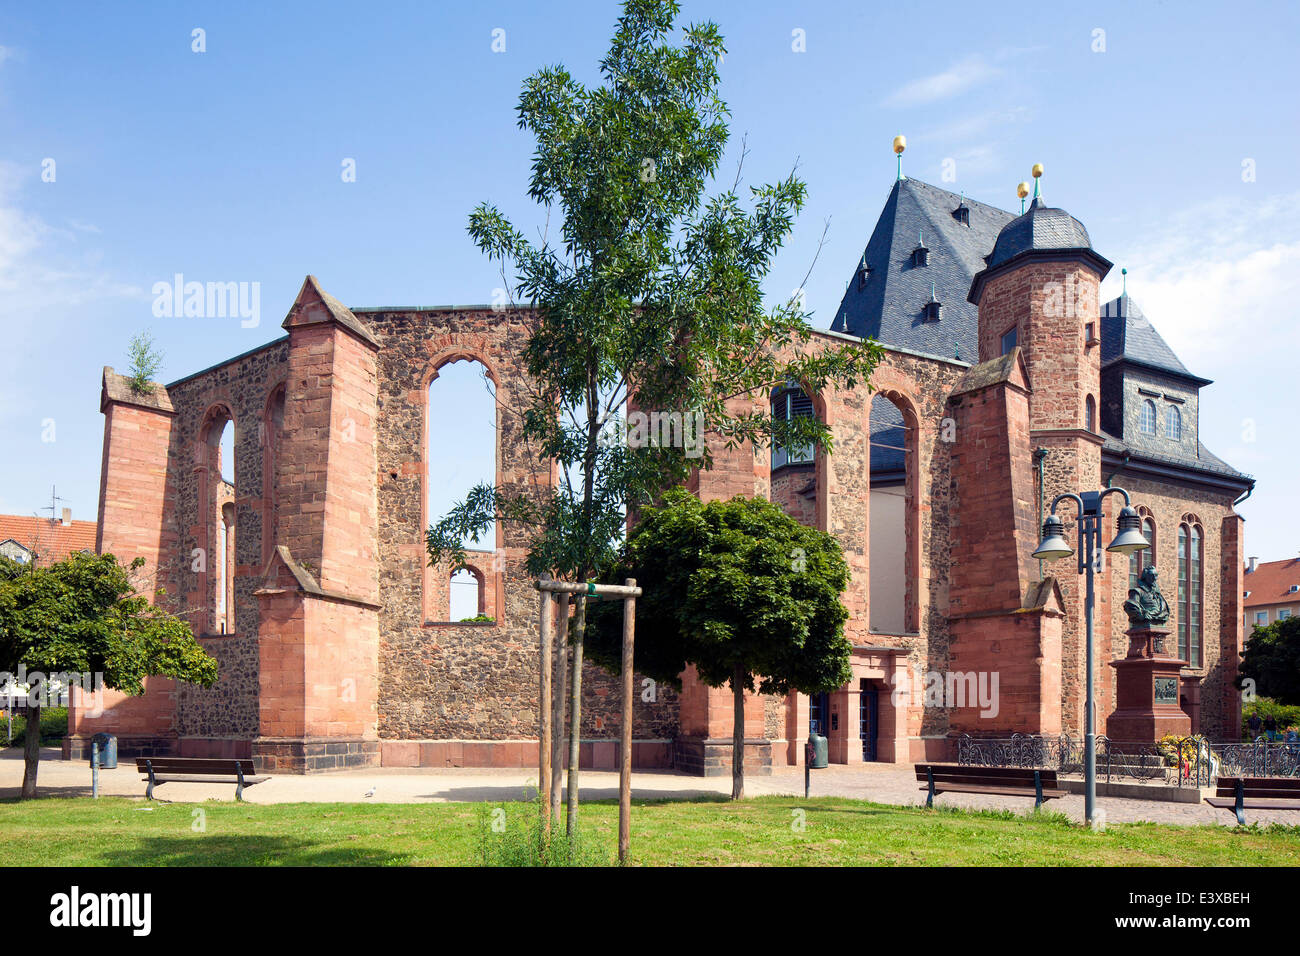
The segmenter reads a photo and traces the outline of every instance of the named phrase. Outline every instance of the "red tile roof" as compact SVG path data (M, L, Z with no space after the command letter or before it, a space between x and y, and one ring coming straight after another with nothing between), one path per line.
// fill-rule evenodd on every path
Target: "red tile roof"
M1246 607L1267 606L1300 602L1300 592L1289 593L1289 588L1294 585L1300 586L1300 557L1270 562L1257 563L1255 571L1244 574L1244 588L1249 594L1244 603Z
M73 520L67 525L46 518L33 516L0 515L0 543L11 539L29 550L35 550L40 564L47 564L64 558L71 553L84 550L95 552L97 522Z

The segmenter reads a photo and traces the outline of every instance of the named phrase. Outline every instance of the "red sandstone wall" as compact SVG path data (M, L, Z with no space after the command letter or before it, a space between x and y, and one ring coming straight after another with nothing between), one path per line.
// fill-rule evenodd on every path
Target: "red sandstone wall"
M166 583L165 572L160 575L160 562L166 562L176 547L176 523L169 509L168 450L172 434L173 416L166 410L108 401L103 408L105 416L104 445L96 546L97 553L114 553L122 565L142 556L146 563L139 573L140 591L152 598L153 588ZM174 681L153 677L146 681L146 694L135 698L106 688L95 701L83 701L78 691L69 712L69 736L65 752L80 751L81 739L100 731L118 734L127 753L136 743L128 738L175 738L176 689ZM96 710L103 710L99 717L90 716Z

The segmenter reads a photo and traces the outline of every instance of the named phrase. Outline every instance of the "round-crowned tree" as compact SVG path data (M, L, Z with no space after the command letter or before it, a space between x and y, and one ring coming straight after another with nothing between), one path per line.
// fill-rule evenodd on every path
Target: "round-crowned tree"
M842 686L850 677L850 644L843 632L848 613L840 601L850 576L838 542L830 534L801 525L768 500L741 497L704 504L683 489L667 493L661 506L644 510L629 534L618 568L606 579L614 583L633 576L644 593L637 603L634 666L637 672L680 689L682 672L692 663L702 681L712 687L731 686L734 697L733 756L733 800L743 797L744 690L772 694L824 692ZM621 607L597 602L591 611L590 655L613 674L620 671Z

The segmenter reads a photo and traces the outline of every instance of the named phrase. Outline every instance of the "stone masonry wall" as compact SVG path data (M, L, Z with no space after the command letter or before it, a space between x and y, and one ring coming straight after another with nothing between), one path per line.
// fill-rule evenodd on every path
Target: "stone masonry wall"
M253 595L262 574L263 453L268 434L262 423L270 393L282 382L286 371L287 339L281 339L176 383L167 390L176 409L168 464L176 487L171 504L177 519L179 542L175 553L161 563L172 610L207 621L210 616L194 568L194 549L208 549L206 565L215 578L217 555L204 516L208 513L200 501L200 438L209 413L219 405L229 409L234 427L235 529L234 634L202 633L201 644L218 662L219 680L211 690L180 683L177 690L177 730L181 736L250 739L258 733L258 603Z
M536 738L538 714L537 593L524 569L528 540L524 531L499 523L493 592L502 614L494 624L430 623L423 593L426 578L424 532L435 517L426 514L425 480L438 480L437 472L426 459L426 414L457 414L456 408L428 408L429 382L441 365L465 359L482 363L495 385L498 404L497 481L522 492L549 488L553 469L522 441L521 410L528 405L530 384L522 353L528 333L527 312L448 308L410 311L361 311L357 313L384 345L379 354L379 422L377 448L379 483L380 672L379 735L385 741L516 741ZM585 667L581 737L616 740L619 732L617 682L598 668ZM677 724L675 695L660 687L654 702L635 702L634 739L673 738Z

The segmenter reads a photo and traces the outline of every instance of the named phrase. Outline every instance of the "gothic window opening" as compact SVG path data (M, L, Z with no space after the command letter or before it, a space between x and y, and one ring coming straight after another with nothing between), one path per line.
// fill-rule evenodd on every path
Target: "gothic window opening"
M466 567L457 571L450 576L449 585L449 619L453 621L464 621L487 616L483 573L476 568Z
M1157 545L1155 523L1151 511L1144 506L1140 506L1137 510L1142 517L1141 532L1150 545L1148 549L1131 553L1129 557L1129 588L1133 589L1137 587L1142 571L1148 566L1156 565L1156 553Z
M499 416L495 382L485 366L468 355L457 355L432 370L426 394L423 491L425 520L418 539L423 546L426 532L476 489L499 486ZM495 596L500 593L501 528L496 522L463 541L469 567L453 571L448 562L431 569L424 560L424 620L430 623L455 623L475 618L498 618Z
M238 537L236 467L235 449L237 432L230 410L222 404L209 410L200 434L195 474L203 531L196 543L196 552L191 559L191 567L199 577L199 589L204 599L197 613L196 632L210 635L233 634L236 630L236 550Z
M1201 526L1194 516L1185 515L1178 532L1178 605L1177 609L1178 649L1180 658L1189 662L1192 667L1199 667L1202 663L1202 625L1203 583L1202 576L1203 554L1203 534Z
M260 427L260 441L263 465L262 516L262 548L261 559L263 568L269 561L279 538L278 503L276 488L276 473L284 425L286 392L283 384L274 389L268 400Z
M919 422L910 402L896 393L878 392L873 395L870 408L869 565L869 626L873 633L901 635L917 632L919 624L919 528L917 452Z
M1095 398L1091 395L1087 395L1085 405L1085 428L1090 432L1097 432L1096 413L1097 407Z

